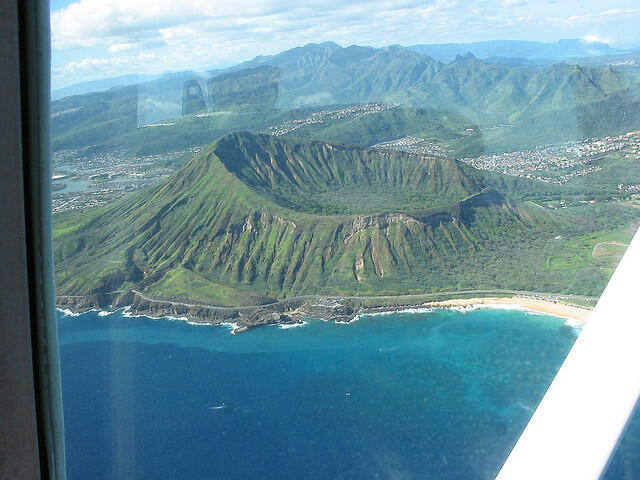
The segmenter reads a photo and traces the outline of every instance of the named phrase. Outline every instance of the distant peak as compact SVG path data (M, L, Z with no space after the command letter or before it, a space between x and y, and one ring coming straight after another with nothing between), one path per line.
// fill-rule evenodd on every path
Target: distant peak
M327 42L317 43L310 43L306 44L303 48L307 49L314 48L324 48L339 49L343 47L332 41L325 41Z
M223 144L226 142L231 142L235 144L239 142L250 141L256 141L262 139L263 137L267 137L267 135L258 133L254 133L246 131L233 131L222 136L214 143L219 144Z
M470 60L474 60L477 58L469 51L463 55L456 55L454 62L461 62Z
M398 45L391 45L380 49L386 52L393 55L407 58L420 59L429 58L426 56L414 51L410 50L405 47Z

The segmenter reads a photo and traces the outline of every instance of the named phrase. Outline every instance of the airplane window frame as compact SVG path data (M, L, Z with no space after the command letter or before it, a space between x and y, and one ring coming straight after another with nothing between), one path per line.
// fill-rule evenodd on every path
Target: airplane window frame
M0 478L35 478L64 480L65 476L65 461L61 387L54 296L51 197L49 151L50 62L49 2L45 0L2 0L0 22L3 41L0 55L3 67L3 77L0 87L6 102L0 114L2 143L5 150L0 172L3 186L0 192L3 208L0 214L0 225L3 231L0 305L3 317L0 332L2 336L0 405L7 418L0 429Z
M0 430L0 478L65 478L64 436L54 295L49 147L50 53L49 1L45 0L1 0L0 29L5 44L0 50L5 70L0 87L3 97L10 100L0 114L0 130L5 146L5 159L0 166L0 177L4 185L0 192L0 199L5 207L0 213L0 225L10 238L2 240L2 267L0 271L0 310L3 315L0 331L3 349L0 353L1 377L0 406L17 419L12 422L4 422ZM5 208L12 204L19 208Z

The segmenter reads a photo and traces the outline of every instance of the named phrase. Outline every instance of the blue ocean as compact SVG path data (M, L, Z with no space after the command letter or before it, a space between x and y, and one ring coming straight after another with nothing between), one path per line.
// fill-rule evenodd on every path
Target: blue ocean
M107 315L92 312L75 316L59 314L59 322L68 476L69 480L90 479L465 479L493 479L578 335L563 319L519 310L481 309L466 311L438 309L363 316L349 325L312 320L297 328L261 327L234 336L226 326L199 326L168 319L131 318L120 312ZM607 480L640 478L640 421L629 428L606 476Z

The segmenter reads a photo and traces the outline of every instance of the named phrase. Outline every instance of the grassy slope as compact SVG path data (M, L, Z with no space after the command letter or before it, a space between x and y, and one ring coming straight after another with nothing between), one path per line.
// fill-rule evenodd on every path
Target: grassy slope
M466 137L463 132L465 128L472 128L476 126L473 122L461 116L446 112L421 108L411 108L405 106L374 114L352 118L327 120L321 124L313 124L302 127L290 133L292 137L319 139L334 143L342 143L362 146L366 146L408 135L440 142L452 142Z
M612 153L605 155L595 163L603 169L587 176L577 177L568 182L568 186L583 191L587 195L604 198L619 197L624 194L617 188L620 183L628 185L640 184L640 162L635 156L627 157L629 151L621 151Z

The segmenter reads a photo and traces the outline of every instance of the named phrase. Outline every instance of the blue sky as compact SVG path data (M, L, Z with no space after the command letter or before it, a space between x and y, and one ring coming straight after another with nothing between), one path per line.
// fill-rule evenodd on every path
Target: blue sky
M536 40L550 42L565 38L605 41L615 46L640 45L640 6L637 0L603 1L544 0L540 1L522 0L483 1L437 0L422 2L410 0L342 0L309 0L302 2L270 0L51 0L53 89L74 83L132 73L152 73L232 65L260 54L270 54L311 42L334 41L344 46L354 44L380 47L393 44L447 43L502 39Z

